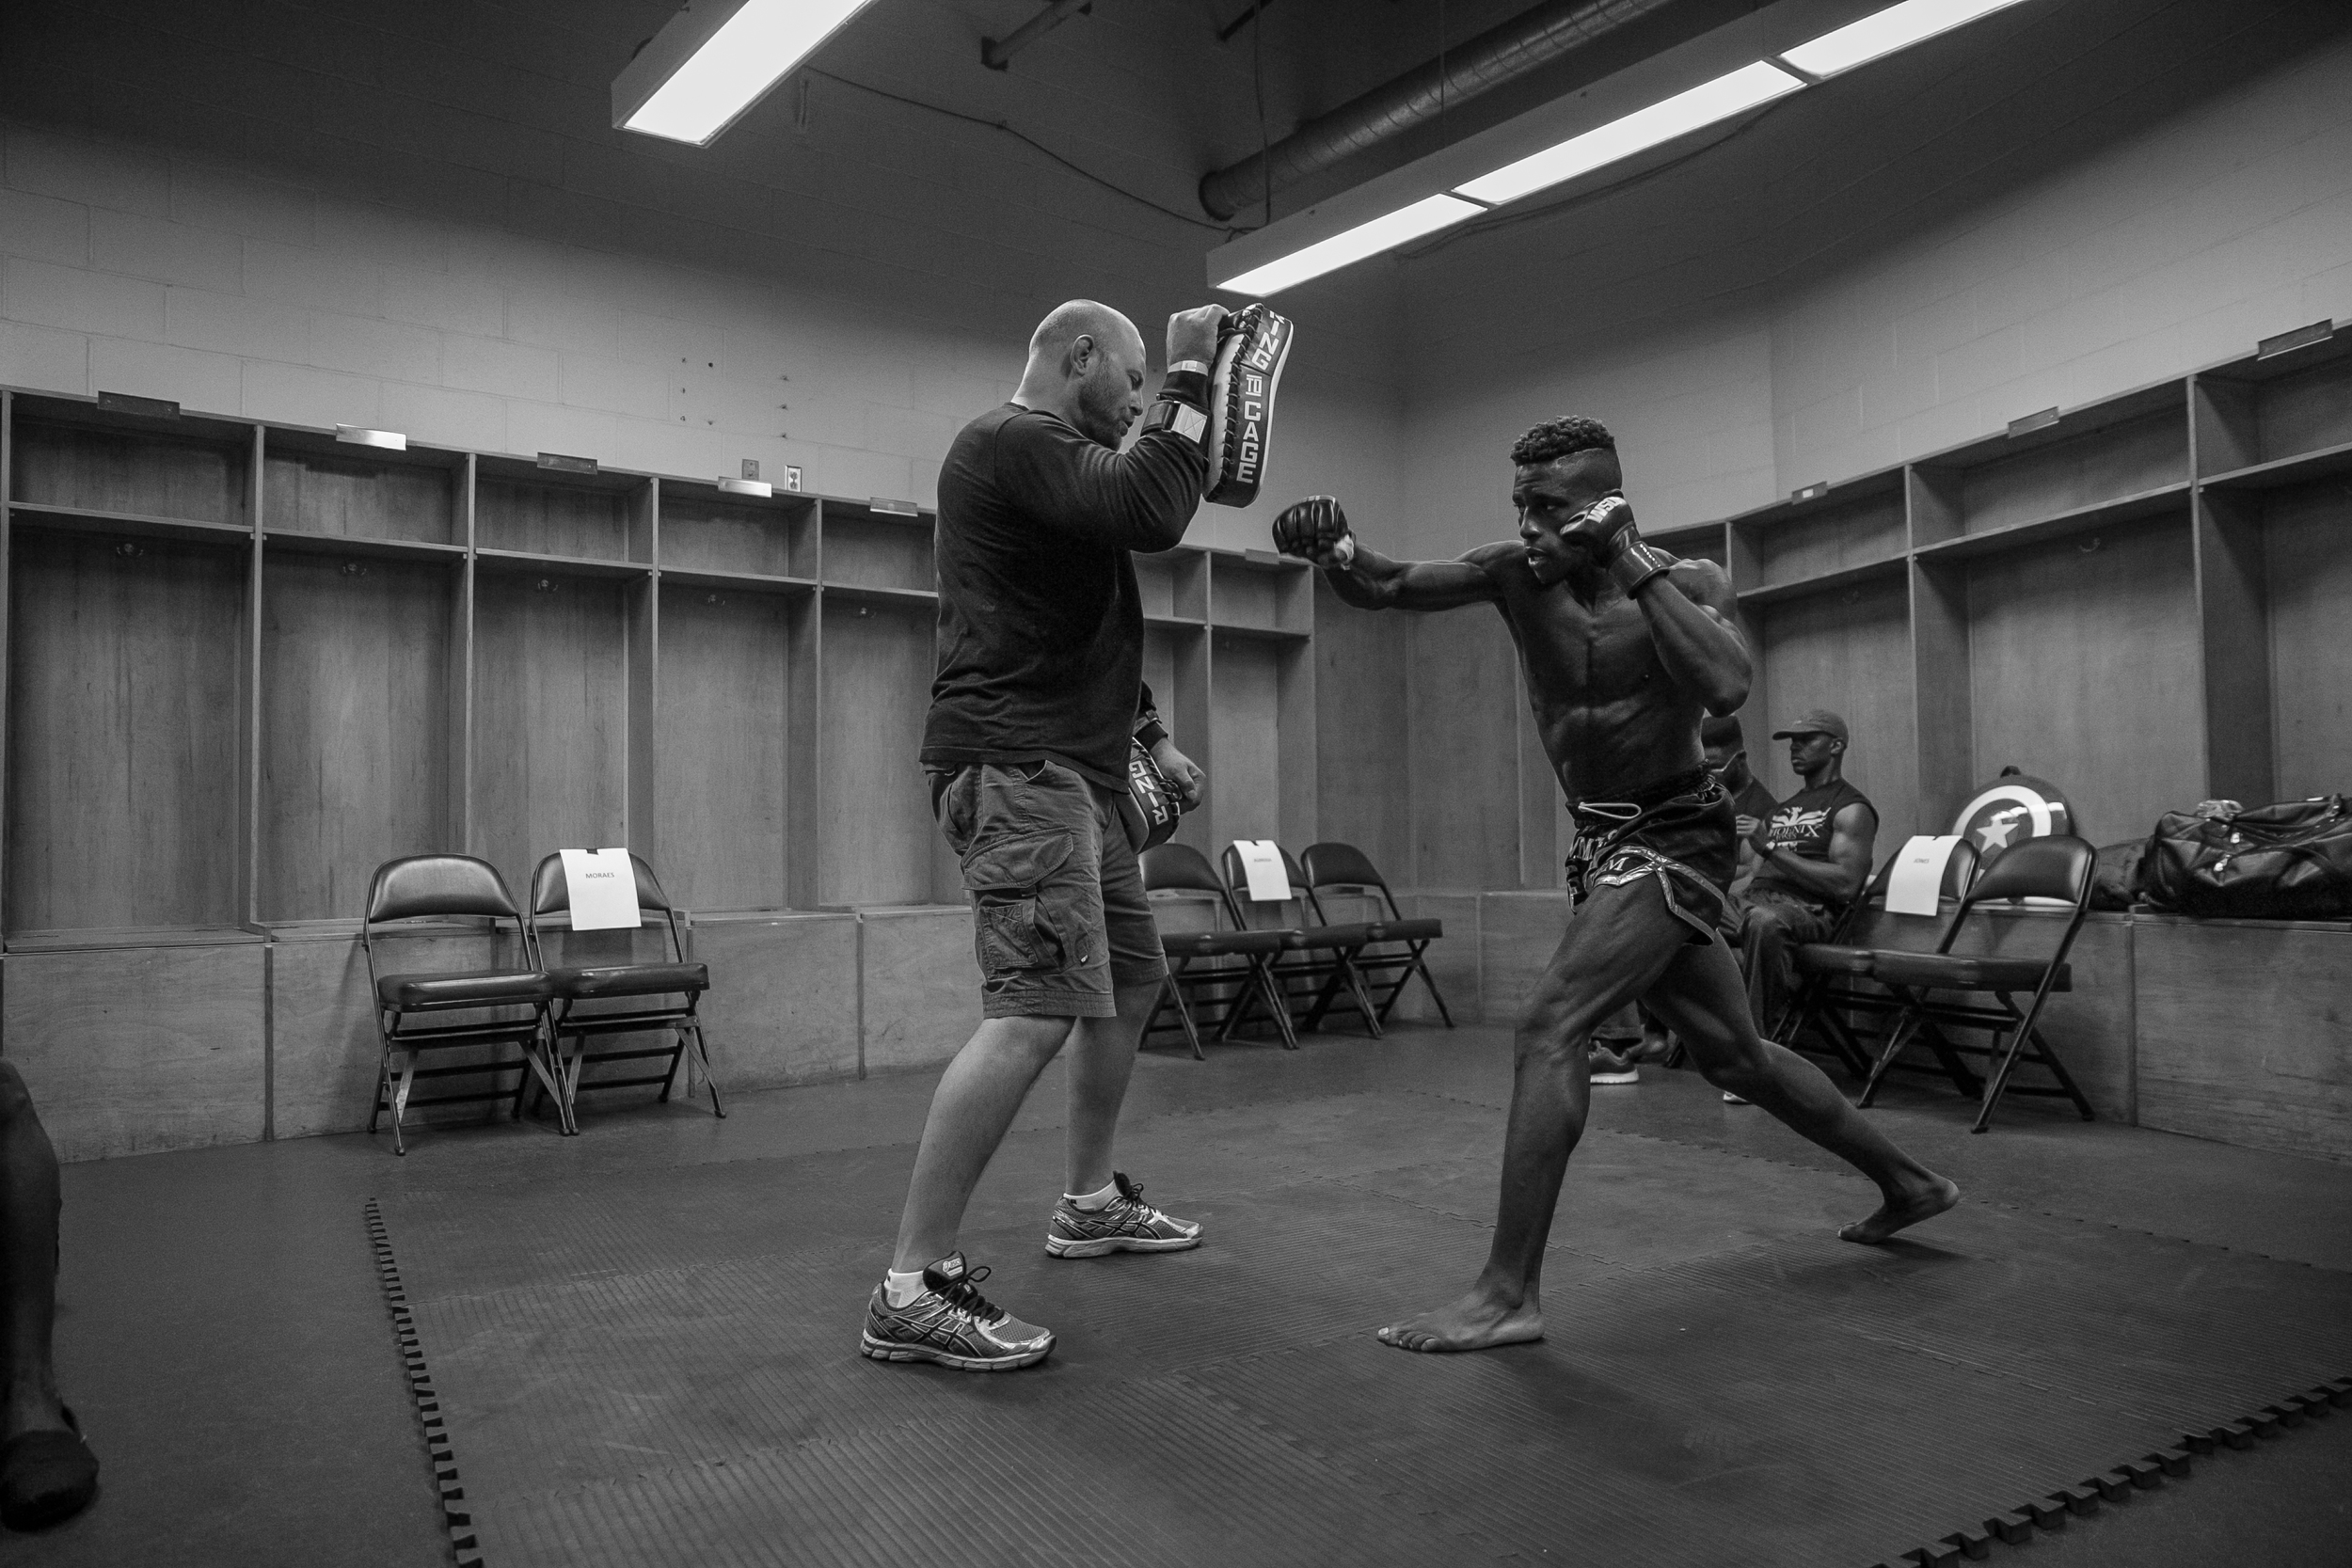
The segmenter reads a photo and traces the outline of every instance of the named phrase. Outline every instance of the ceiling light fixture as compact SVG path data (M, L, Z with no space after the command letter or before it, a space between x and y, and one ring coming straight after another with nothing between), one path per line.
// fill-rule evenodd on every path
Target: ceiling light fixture
M871 0L691 0L641 48L612 85L612 123L618 128L695 145L707 145L866 7Z
M1223 282L1219 288L1235 293L1268 295L1485 212L1484 204L1440 193L1315 243Z
M1746 45L1764 56L1467 181L1454 179L1480 136L1431 158L1444 169L1445 193L1423 198L1269 261L1256 261L1278 233L1295 230L1288 219L1253 243L1247 235L1222 248L1239 252L1224 264L1258 263L1216 285L1221 290L1263 297L1554 185L1567 182L1804 90L1807 87L2016 4L2024 0L1903 0L1789 49L1773 52L1772 40L1755 40ZM1372 191L1411 177L1401 170L1370 183ZM1344 194L1332 203L1334 219L1351 204ZM1301 227L1312 233L1316 209L1310 209ZM1402 201L1411 190L1408 182L1389 198ZM1718 51L1716 71L1730 61ZM1357 212L1373 203L1358 198Z
M1802 89L1808 85L1801 76L1766 61L1757 61L1582 134L1457 187L1457 194L1496 206L1591 171Z
M1809 75L1820 79L1833 76L2020 2L2016 0L1906 0L1783 53L1780 58Z

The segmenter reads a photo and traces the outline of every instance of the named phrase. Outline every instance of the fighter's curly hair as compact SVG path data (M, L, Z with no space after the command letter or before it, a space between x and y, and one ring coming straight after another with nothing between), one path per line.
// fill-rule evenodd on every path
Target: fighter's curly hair
M1580 416L1564 416L1534 426L1515 443L1510 454L1514 465L1542 464L1581 451L1597 450L1615 454L1614 437L1598 420Z

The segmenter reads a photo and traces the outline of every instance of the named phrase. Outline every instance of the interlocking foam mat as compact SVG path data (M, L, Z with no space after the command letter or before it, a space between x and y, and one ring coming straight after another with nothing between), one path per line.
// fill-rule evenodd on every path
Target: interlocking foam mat
M463 1562L528 1565L903 1564L1446 1564L1496 1558L1614 1564L1873 1564L1979 1546L1987 1519L2178 1444L2352 1370L2352 1275L2014 1209L1967 1204L1884 1249L1838 1243L1833 1230L1875 1198L1860 1179L1661 1138L1593 1131L1573 1163L1546 1271L1547 1341L1464 1357L1408 1354L1374 1339L1378 1324L1459 1293L1485 1256L1502 1117L1493 1107L1402 1090L1157 1117L1126 1127L1120 1157L1171 1211L1206 1222L1208 1244L1184 1254L1057 1262L1041 1245L1059 1171L1058 1132L1009 1138L973 1205L964 1242L991 1296L1061 1336L1053 1358L1031 1371L984 1376L866 1361L855 1352L862 1309L885 1260L913 1150L905 1145L382 1199L378 1238Z

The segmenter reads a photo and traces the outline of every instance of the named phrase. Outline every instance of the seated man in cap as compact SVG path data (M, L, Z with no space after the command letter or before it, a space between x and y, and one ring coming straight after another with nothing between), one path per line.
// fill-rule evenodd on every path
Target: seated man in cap
M1771 1038L1794 990L1793 949L1828 937L1848 904L1864 891L1871 871L1878 819L1870 801L1841 776L1848 745L1848 728L1840 715L1815 709L1772 736L1790 741L1790 765L1805 786L1780 804L1746 837L1760 858L1745 895L1746 911L1741 932L1741 959L1754 1020L1759 1031Z

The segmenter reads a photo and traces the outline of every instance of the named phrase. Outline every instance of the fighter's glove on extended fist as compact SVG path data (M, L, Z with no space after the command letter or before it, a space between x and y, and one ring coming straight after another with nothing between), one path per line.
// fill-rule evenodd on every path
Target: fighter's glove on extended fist
M1208 424L1203 445L1209 464L1203 499L1237 508L1253 503L1262 482L1279 382L1295 336L1293 324L1259 302L1227 317L1221 327L1216 361L1210 372Z
M1355 553L1354 540L1341 505L1334 498L1320 495L1295 503L1279 515L1272 527L1274 544L1282 554L1304 558L1323 566L1343 568L1352 564Z
M1563 542L1583 547L1593 562L1608 573L1629 599L1652 578L1667 574L1676 559L1642 541L1628 500L1621 494L1612 493L1582 513L1561 535Z

